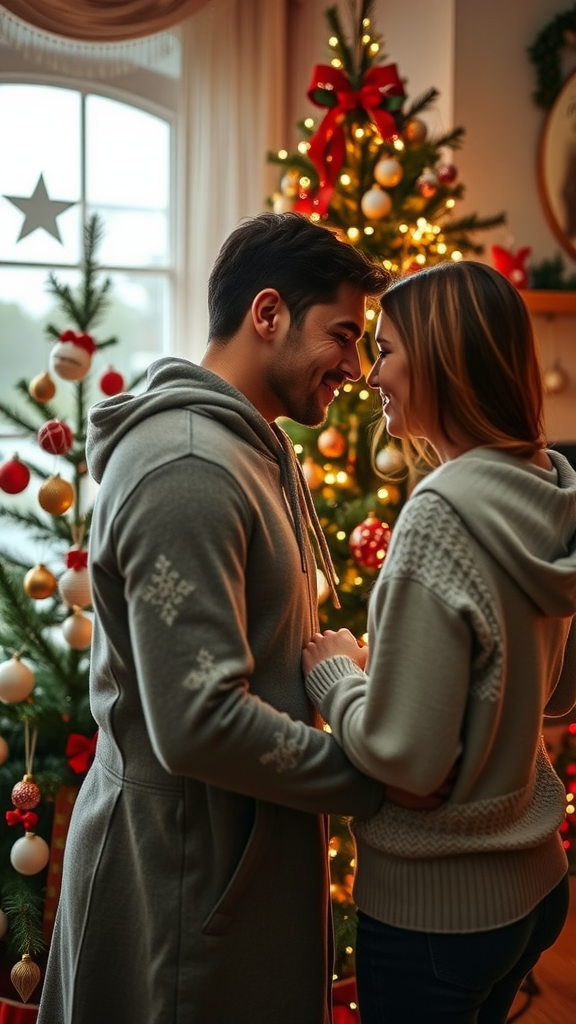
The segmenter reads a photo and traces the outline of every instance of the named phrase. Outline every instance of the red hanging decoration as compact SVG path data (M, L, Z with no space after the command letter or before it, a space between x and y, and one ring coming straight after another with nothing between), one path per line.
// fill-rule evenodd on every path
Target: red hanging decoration
M371 511L366 519L355 527L350 534L349 546L352 554L357 563L365 568L380 568L383 563L391 536L391 532L388 524L381 522Z
M27 466L21 462L16 454L12 459L0 466L0 489L9 494L14 494L22 492L26 487L30 479L30 472Z
M61 455L69 451L72 446L74 438L72 431L67 424L55 419L45 422L38 432L38 443L42 449L52 454Z

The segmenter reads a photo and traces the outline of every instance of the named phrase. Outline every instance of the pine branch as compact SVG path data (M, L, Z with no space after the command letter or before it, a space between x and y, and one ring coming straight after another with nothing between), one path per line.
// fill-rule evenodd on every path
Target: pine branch
M48 276L48 291L58 299L62 308L69 320L78 325L83 331L82 320L82 313L73 296L70 286L59 282L54 272L50 272ZM60 337L60 331L56 334Z
M32 435L36 435L38 430L37 426L26 419L13 408L4 403L0 403L0 415L14 425L23 429L28 433Z
M43 898L31 888L20 876L19 877L3 884L1 903L9 922L8 941L11 949L20 953L36 954L47 948L43 935Z
M47 420L53 419L57 419L57 410L52 404L39 402L30 394L28 382L22 378L16 382L14 386L15 390L21 394L30 406L38 412L41 418L40 425Z
M476 214L472 214L455 221L443 223L442 228L443 235L451 235L457 232L464 232L489 229L506 223L506 214L502 213L491 217L480 218Z
M55 536L69 544L71 535L69 522L64 517L53 517L49 523L32 512L23 512L17 509L0 506L0 518L5 518L14 524L28 528L31 537L40 541L53 541Z
M326 9L325 16L333 35L337 39L337 44L333 48L336 55L342 62L343 69L348 76L357 87L353 53L346 41L344 32L342 28L337 7L335 6Z
M414 99L409 106L403 113L403 120L405 121L410 119L420 112L429 108L438 98L440 94L436 88L432 87L424 93Z

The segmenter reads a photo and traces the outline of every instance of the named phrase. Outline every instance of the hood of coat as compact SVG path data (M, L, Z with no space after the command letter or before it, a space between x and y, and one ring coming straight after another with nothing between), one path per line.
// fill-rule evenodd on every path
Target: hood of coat
M476 448L438 467L414 489L413 495L432 489L450 503L474 537L502 567L545 615L567 617L576 614L576 473L564 456L552 450L547 451L554 469L545 470L503 452L485 448Z

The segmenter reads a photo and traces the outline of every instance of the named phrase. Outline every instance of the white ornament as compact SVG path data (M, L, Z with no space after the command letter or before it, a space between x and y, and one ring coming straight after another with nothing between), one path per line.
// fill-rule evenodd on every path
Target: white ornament
M361 203L361 208L366 218L373 220L387 216L392 207L392 200L389 194L378 186L375 186L362 196Z
M65 639L71 648L78 650L82 650L86 649L90 646L92 634L92 622L90 618L82 614L79 608L76 608L72 616L69 616L62 625L62 631Z
M91 592L89 570L84 567L76 569L72 568L67 569L60 579L58 584L60 595L65 603L72 607L84 608L92 604L92 596Z
M35 682L34 674L28 666L22 663L17 653L13 658L0 665L0 701L7 703L18 703L27 698L34 688Z
M0 736L0 765L7 761L10 753L8 744L4 737Z
M11 849L10 858L13 866L20 874L29 875L37 874L47 865L50 857L50 848L43 838L28 831L22 838L18 839Z
M8 920L7 916L4 911L0 909L0 939L4 937L8 930Z
M50 366L53 372L61 378L70 381L79 381L84 379L90 370L92 357L89 351L71 341L59 341L53 347L50 354Z
M402 180L403 174L403 168L400 162L393 157L384 157L379 160L375 166L374 171L375 180L383 187L394 187Z
M395 473L403 469L405 464L402 454L395 446L390 445L377 452L375 460L377 469L382 473L386 475Z
M324 603L330 595L331 590L325 575L321 569L317 569L317 601L318 605Z

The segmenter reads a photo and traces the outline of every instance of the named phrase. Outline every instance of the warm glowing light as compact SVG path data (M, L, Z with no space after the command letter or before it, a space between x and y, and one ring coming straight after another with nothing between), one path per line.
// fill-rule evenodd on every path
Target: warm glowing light
M329 852L329 856L332 858L336 857L338 852L336 849L330 848Z
M354 137L358 139L362 139L365 135L365 131L362 127L357 127L354 131Z
M343 387L343 391L348 393L348 392L352 391L353 387L353 385L349 382L347 382Z
M346 535L345 531L339 530L336 535L336 539L340 541L342 541L346 539Z
M351 183L351 179L349 175L346 173L344 173L340 176L340 180L341 184L345 185L349 185Z
M387 488L383 487L384 488L380 488L377 492L377 495L380 500L384 502L389 498L389 492Z
M447 209L452 209L455 205L455 200L451 198L447 199L446 204L445 204Z
M378 43L374 42L370 45L370 52L373 56L374 55L378 53L380 48Z
M345 951L348 955L352 954L353 950L353 947L349 946L347 946L346 948L345 946Z
M294 451L298 454L300 454L304 452L303 446L299 443L295 443L293 447L294 447Z
M362 400L366 400L369 396L370 392L366 390L362 390L359 394L359 398Z
M399 138L395 138L394 141L394 148L398 151L403 151L405 147L403 141Z
M403 223L401 224L400 224L398 229L400 233L404 234L408 232L409 229L407 224Z
M302 176L299 180L299 184L301 188L306 189L310 188L311 180L310 178L306 176Z
M417 219L417 226L422 230L426 229L428 227L428 223L426 219L427 218L421 217Z
M364 232L366 235L370 235L374 234L374 228L369 225L364 228Z
M282 160L284 160L288 157L288 153L286 150L282 149L283 150L278 151L278 158Z
M342 63L340 59L334 57L331 61L331 65L336 68L339 69L342 67Z
M319 213L315 212L310 213L310 220L314 222L319 222L321 218Z
M356 1010L358 1008L356 1003L355 1002L351 1002L349 1005L352 1010Z
M570 802L574 800L574 794L570 793L568 793L566 797L567 801Z
M365 17L362 21L362 27L367 30L370 26L371 22L370 18Z
M325 474L325 483L329 485L332 485L335 481L335 474L330 472Z
M425 255L420 253L416 255L415 260L418 264L423 266L426 262L426 258Z
M364 34L362 37L362 41L363 45L365 45L369 43L371 38L369 34Z
M328 733L332 733L331 727L326 723L324 723L323 727L323 731L327 732Z
M358 228L354 227L350 227L347 231L347 235L351 242L357 242L360 237L360 232Z
M342 470L337 472L336 477L336 482L342 485L346 483L348 479L348 474Z
M308 117L303 121L304 126L308 129L312 129L313 128L315 123L313 118L309 117Z
M376 316L376 311L372 309L368 309L366 312L366 319L370 321L374 320Z
M573 805L568 805L566 808L566 814L571 814L575 813L576 809Z
M388 259L384 259L383 264L384 268L388 270L397 269L395 264L391 263L393 262Z
M298 145L298 151L303 154L305 155L308 151L310 147L309 148L309 143L306 141L300 141Z
M338 45L338 38L334 36L333 36L329 38L328 42L331 47L334 47Z
M456 250L451 253L451 258L454 262L458 262L462 260L463 256L461 252L457 250Z
M359 576L356 576L353 581L355 586L361 586L363 582L363 578Z
M437 250L438 254L443 255L446 253L447 249L446 245L443 243L438 243L437 248Z

